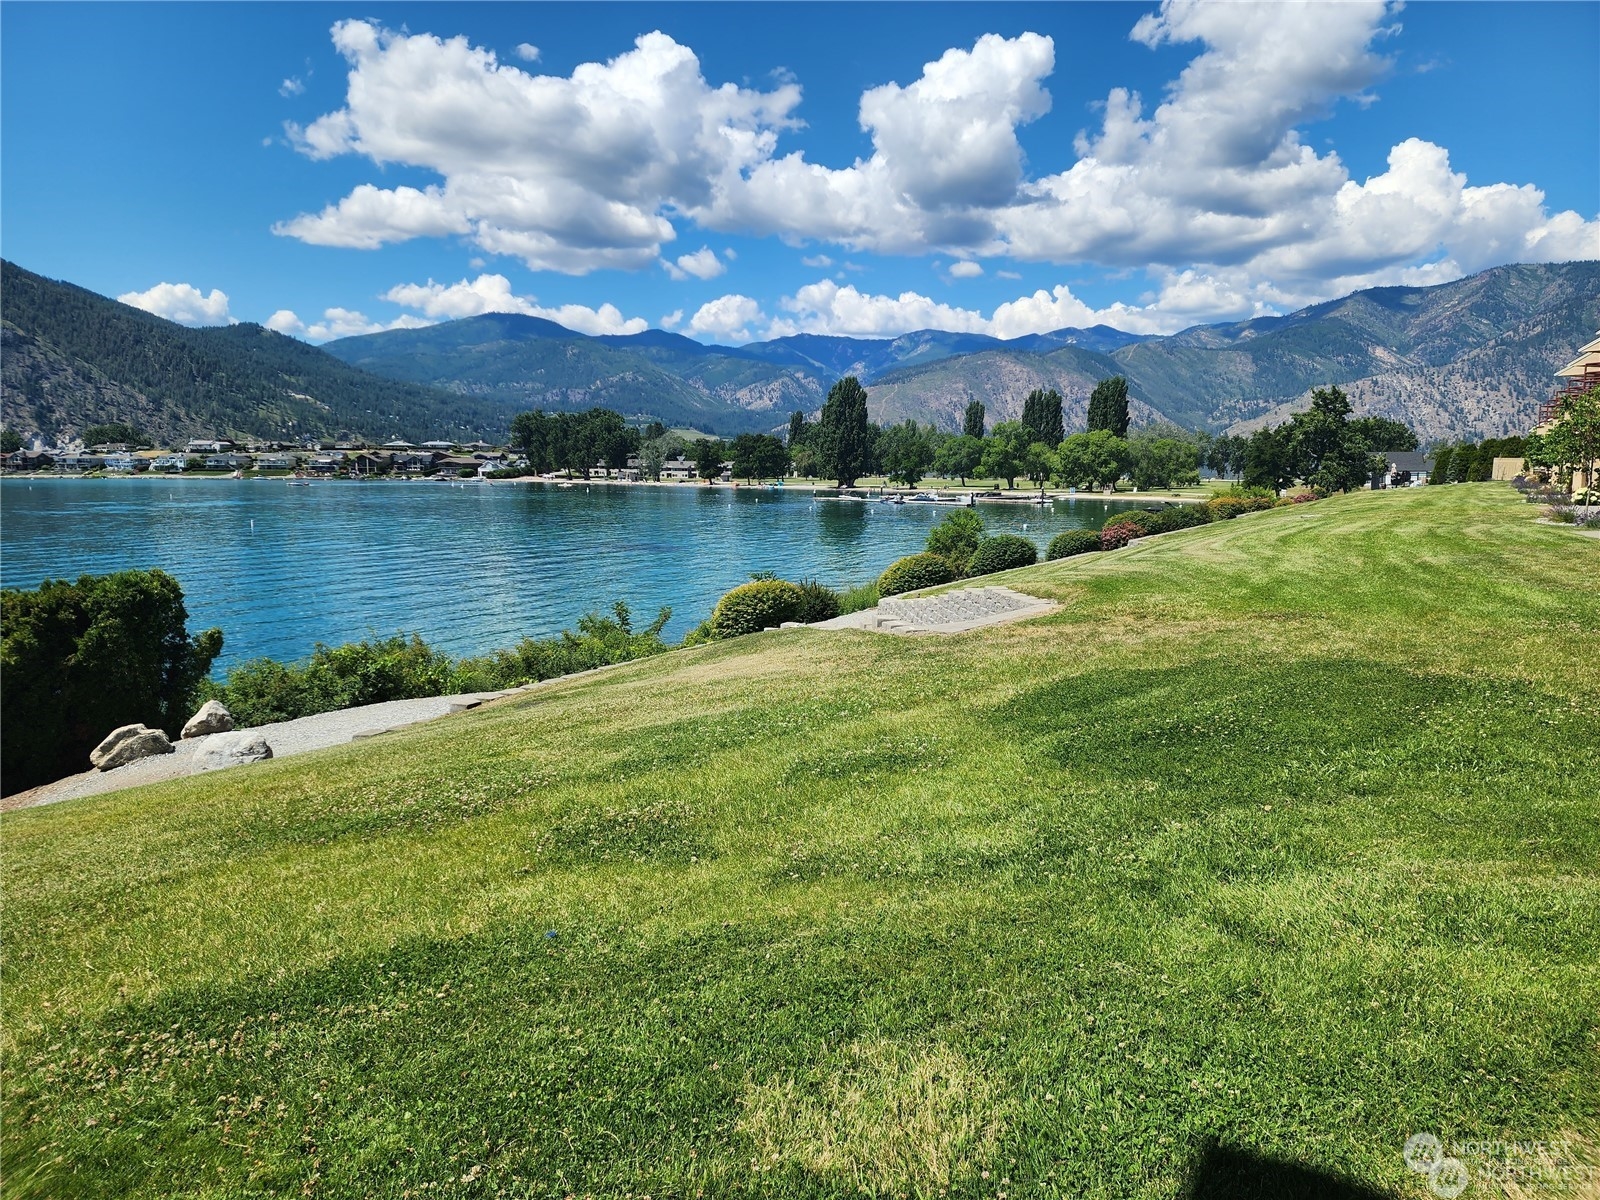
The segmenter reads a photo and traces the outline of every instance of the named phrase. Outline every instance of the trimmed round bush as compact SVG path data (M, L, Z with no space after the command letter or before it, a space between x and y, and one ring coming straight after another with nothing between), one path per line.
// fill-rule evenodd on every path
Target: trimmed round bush
M949 562L942 556L928 552L923 552L901 558L890 565L878 579L879 596L890 596L953 582L956 576Z
M1017 535L1002 534L982 540L971 560L968 571L970 575L977 576L1033 565L1039 560L1036 546L1030 541Z
M1101 550L1108 551L1122 548L1137 537L1144 536L1145 531L1138 523L1123 516L1108 523L1100 532Z
M1091 530L1070 530L1058 535L1050 542L1047 553L1047 560L1055 560L1090 552L1098 552L1101 547L1101 540L1098 532Z
M711 633L715 638L730 638L758 632L787 622L800 620L804 599L803 589L792 583L779 580L758 580L734 588L720 599L710 619Z
M815 580L807 580L798 585L802 595L799 615L796 619L804 623L813 623L833 619L841 614L840 596Z

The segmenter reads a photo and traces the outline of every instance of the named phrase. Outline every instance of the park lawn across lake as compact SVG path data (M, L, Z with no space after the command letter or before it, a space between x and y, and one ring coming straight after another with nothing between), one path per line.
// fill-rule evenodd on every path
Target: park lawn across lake
M990 579L1063 603L1055 615L941 639L790 630L664 655L363 744L4 816L4 1176L6 1196L931 1196L1430 1195L1401 1152L1413 1133L1460 1145L1472 1172L1521 1163L1526 1142L1580 1186L1600 1136L1600 825L1594 664L1600 661L1600 544L1547 525L1509 489L1488 483L1355 495L1261 513Z

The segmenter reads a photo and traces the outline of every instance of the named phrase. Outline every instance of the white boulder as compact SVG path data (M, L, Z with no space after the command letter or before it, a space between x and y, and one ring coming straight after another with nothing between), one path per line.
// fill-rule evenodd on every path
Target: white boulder
M145 757L173 753L174 748L164 732L141 724L130 724L112 731L90 754L91 765L102 771L108 771Z
M273 750L261 735L249 730L210 735L198 748L193 760L195 771L200 772L222 769L273 758Z
M186 739L231 731L234 727L234 721L228 709L217 700L209 700L188 720L181 732L181 738Z

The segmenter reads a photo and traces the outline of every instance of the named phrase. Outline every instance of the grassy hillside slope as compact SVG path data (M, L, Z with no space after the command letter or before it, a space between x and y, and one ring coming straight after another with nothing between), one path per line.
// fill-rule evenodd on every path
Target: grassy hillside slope
M1400 1154L1408 1135L1572 1141L1569 1158L1600 1143L1600 836L1592 667L1600 658L1600 542L1549 526L1501 486L1477 485L1332 498L1011 574L1006 582L1064 603L1055 616L941 640L792 630L677 653L553 685L522 700L334 751L3 817L6 1196L845 1196L850 1194L1146 1197L1305 1194L1331 1177L1399 1195L1428 1194Z

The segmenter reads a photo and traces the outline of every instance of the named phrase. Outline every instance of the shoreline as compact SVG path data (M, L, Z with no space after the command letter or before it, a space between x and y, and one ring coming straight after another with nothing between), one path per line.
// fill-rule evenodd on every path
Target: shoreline
M1041 502L1088 500L1111 502L1202 503L1212 495L1178 495L1171 492L1095 492L1066 490L998 489L956 484L910 488L887 484L858 485L847 489L815 480L796 480L782 483L722 481L709 485L699 480L642 480L566 478L537 476L498 479L427 476L383 476L354 479L338 477L298 477L286 474L250 474L237 478L225 472L155 474L151 473L62 473L52 472L14 472L0 475L0 481L96 481L184 483L204 481L290 483L300 486L334 484L427 484L454 487L537 485L564 488L601 486L745 491L806 492L816 498L880 504L892 496L918 504L934 502L909 500L910 496L926 493L952 493L950 500L965 501L970 497L979 503L1036 504ZM943 506L960 507L946 499ZM816 493L835 493L827 497Z

